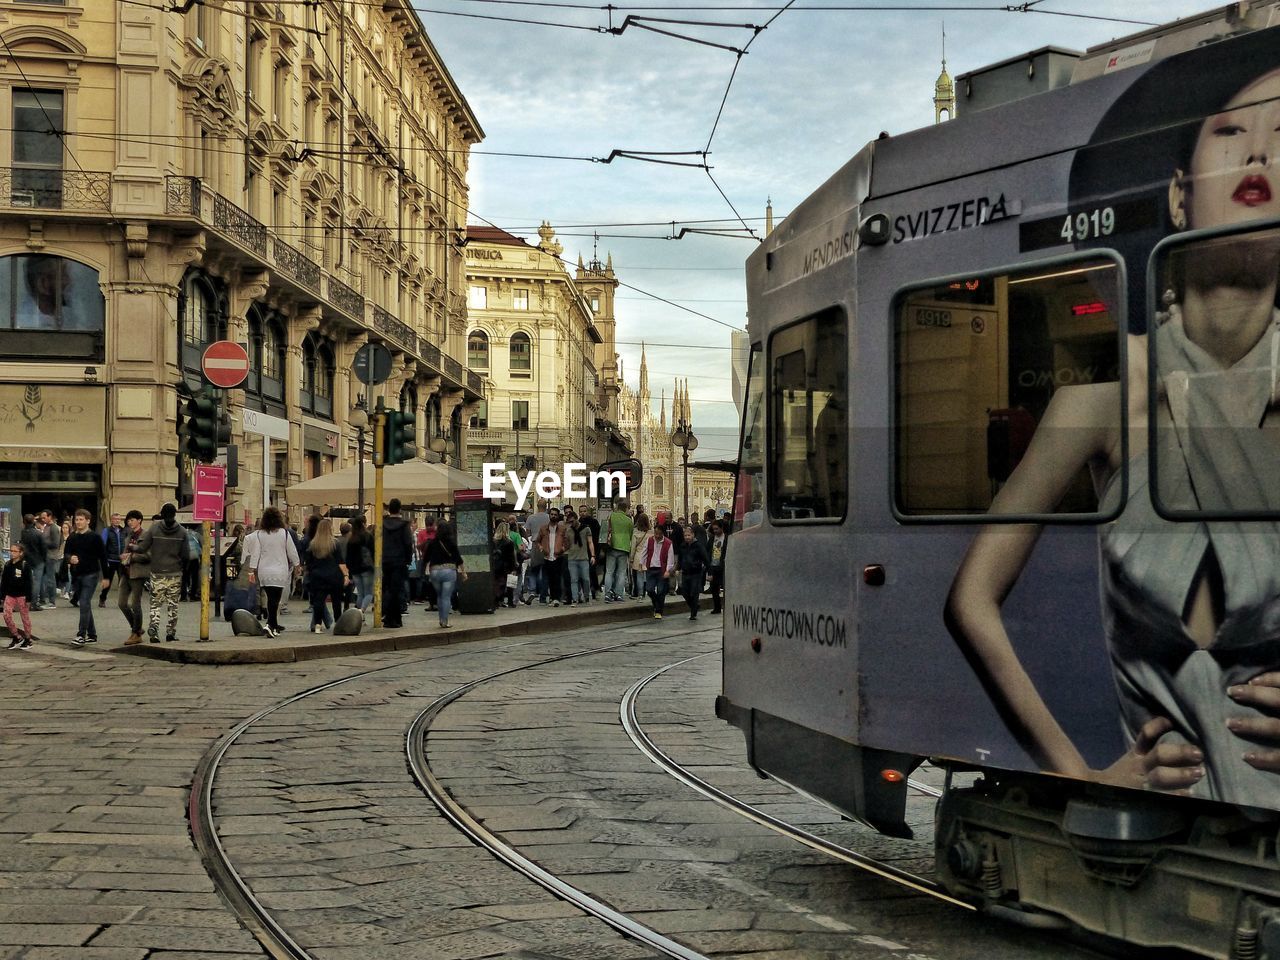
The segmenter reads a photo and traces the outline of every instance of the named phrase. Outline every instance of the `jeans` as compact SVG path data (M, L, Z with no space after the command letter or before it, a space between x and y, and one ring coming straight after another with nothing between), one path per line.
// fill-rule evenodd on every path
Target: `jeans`
M646 592L652 601L655 614L662 615L664 611L665 599L668 592L668 582L664 571L660 569L649 569L646 574Z
M99 596L99 605L104 604L112 584L115 578L119 577L123 579L127 577L127 572L118 561L108 561L105 569L102 575L102 579L107 581L107 586L101 589Z
M456 568L436 566L431 569L430 580L436 592L439 621L442 626L447 624L451 610L451 603L458 579L458 572Z
M529 565L526 570L522 586L522 590L531 597L537 594L544 602L546 597L543 571L545 564L540 564L536 566Z
M38 582L41 588L34 594L36 602L44 605L53 606L57 595L58 575L62 562L62 558L50 558L45 561L42 580Z
M96 638L96 628L93 616L93 603L96 585L101 581L98 572L74 576L78 592L77 599L79 610L79 620L78 635Z
M706 576L705 571L701 568L695 568L681 574L680 593L688 605L692 619L696 619L699 608L699 599Z
M632 596L638 599L645 595L647 582L646 573L642 570L632 570L633 587Z
M592 596L589 559L569 559L567 563L571 590L568 598L573 602L580 602L589 601Z
M617 550L610 548L607 557L606 574L603 587L606 596L611 595L622 597L628 594L628 587L630 563L629 552Z
M370 569L356 575L354 579L357 589L357 604L363 612L372 608L373 596L374 571Z
M146 577L134 578L129 578L126 571L121 578L121 588L119 592L118 607L127 620L132 634L141 635L144 631L143 621L141 609L141 602L146 582Z

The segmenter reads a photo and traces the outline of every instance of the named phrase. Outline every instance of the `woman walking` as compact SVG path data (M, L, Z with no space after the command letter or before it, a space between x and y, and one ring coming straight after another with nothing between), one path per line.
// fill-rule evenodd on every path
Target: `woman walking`
M269 507L264 511L256 536L246 542L246 555L245 564L249 571L250 585L260 585L267 596L267 634L274 639L282 630L278 618L283 592L291 585L293 572L299 563L299 556L292 538L286 529L281 512L276 507Z
M323 517L318 523L314 534L309 541L304 558L308 576L309 598L312 610L310 629L315 633L322 633L330 628L343 612L346 585L350 582L348 567L340 553L332 531L332 520ZM331 602L333 610L332 618L326 605L326 598Z
M78 645L96 642L97 637L93 614L93 599L95 588L100 582L103 589L109 586L109 580L105 578L106 564L105 548L101 537L91 530L91 515L87 510L79 509L74 516L74 531L65 546L65 553L77 590L77 602L80 610L78 631L74 641Z
M643 568L646 574L646 592L652 602L655 619L663 619L665 600L668 590L668 579L675 570L676 552L671 541L659 526L646 540L642 553Z
M570 586L568 601L570 606L589 602L592 598L590 570L595 558L595 546L590 528L583 522L581 517L572 515L569 521L569 530L567 535L569 543L566 555Z
M348 573L356 587L357 605L363 612L367 612L372 608L374 571L373 566L373 541L367 530L365 519L361 515L351 519L351 531L347 538L345 556Z
M632 598L638 601L645 599L646 575L643 559L647 542L653 535L648 515L638 510L633 527L633 535L631 540L630 561L633 582L631 592Z
M440 626L447 629L450 625L451 599L459 580L466 580L464 562L456 543L456 536L452 523L445 522L438 525L436 536L427 546L426 559L430 581L436 593Z
M517 551L510 535L510 531L506 521L499 521L495 529L491 557L491 570L493 578L493 585L496 606L515 606L515 586L508 587L508 577L516 574L518 570Z

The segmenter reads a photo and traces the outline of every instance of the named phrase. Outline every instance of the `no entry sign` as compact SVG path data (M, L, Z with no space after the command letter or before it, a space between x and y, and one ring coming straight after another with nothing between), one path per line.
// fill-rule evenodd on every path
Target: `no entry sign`
M202 371L207 381L218 388L232 388L238 386L246 379L249 369L249 357L244 347L235 341L221 340L210 344L203 353L201 365Z

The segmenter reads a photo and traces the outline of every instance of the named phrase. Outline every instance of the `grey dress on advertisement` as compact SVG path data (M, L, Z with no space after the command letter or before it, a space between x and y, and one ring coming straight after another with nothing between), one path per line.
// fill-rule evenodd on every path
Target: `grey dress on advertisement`
M1166 716L1175 727L1163 740L1194 744L1204 752L1206 777L1190 789L1193 795L1247 806L1272 807L1280 784L1280 774L1256 769L1242 759L1252 745L1226 728L1229 717L1265 716L1254 708L1233 702L1226 690L1280 666L1280 525L1270 520L1169 520L1157 515L1151 494L1146 451L1131 459L1128 500L1118 520L1099 529L1102 611L1127 736L1131 744L1146 721ZM1227 370L1183 334L1180 323L1171 320L1157 332L1157 367L1173 428L1162 424L1158 436L1159 500L1172 510L1280 512L1280 431L1258 429L1273 401L1280 332L1270 330L1247 355ZM1224 600L1221 622L1210 645L1201 648L1186 630L1183 619L1192 589L1208 561L1216 561L1222 577ZM1103 510L1118 507L1121 486L1116 473L1103 494Z

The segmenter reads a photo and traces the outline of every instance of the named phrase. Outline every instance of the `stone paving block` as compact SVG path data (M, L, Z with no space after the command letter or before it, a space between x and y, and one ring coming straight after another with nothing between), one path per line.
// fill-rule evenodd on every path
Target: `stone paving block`
M160 892L216 892L212 882L208 875L167 873L159 874L149 872L135 873L88 873L77 877L68 885L74 888Z
M92 924L10 923L0 923L0 945L37 946L45 945L62 946L75 946L84 944L98 932L99 926Z
M143 947L151 949L193 950L209 952L240 952L261 954L260 948L252 936L245 930L221 930L198 927L175 927L127 924L106 928L93 941L94 947Z
M23 960L144 960L149 953L145 948L55 947L34 947L22 955ZM228 960L223 954L220 960Z
M35 903L17 904L2 901L0 905L0 924L15 923L42 924L109 924L126 922L134 918L141 911L136 907L131 907L91 904L51 904Z
M512 921L539 920L567 917L579 917L584 915L578 907L559 900L550 900L545 902L527 903L495 904L473 908L473 912Z

